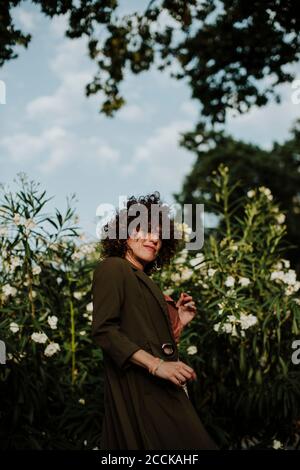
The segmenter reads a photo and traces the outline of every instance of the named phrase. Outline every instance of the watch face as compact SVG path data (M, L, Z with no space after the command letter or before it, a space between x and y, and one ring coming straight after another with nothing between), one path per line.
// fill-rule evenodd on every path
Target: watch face
M163 343L162 346L163 353L168 356L173 354L174 352L174 347L172 343Z

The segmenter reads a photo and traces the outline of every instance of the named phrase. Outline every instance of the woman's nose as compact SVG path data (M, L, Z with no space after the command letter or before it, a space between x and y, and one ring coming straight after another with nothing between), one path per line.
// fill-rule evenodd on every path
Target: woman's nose
M156 243L158 241L159 237L160 236L156 233L149 233L148 236L149 234L149 238L152 242Z

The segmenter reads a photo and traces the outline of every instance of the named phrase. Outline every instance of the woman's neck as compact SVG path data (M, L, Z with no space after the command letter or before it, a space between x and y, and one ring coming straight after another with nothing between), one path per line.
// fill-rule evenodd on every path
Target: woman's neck
M145 267L141 261L140 261L129 253L127 252L125 256L125 260L126 259L131 263L137 268L143 271L144 271L144 267Z

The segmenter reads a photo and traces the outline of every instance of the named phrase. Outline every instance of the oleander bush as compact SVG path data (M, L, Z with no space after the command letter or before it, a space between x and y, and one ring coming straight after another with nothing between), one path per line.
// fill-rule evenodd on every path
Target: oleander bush
M286 226L285 219L268 188L260 187L249 191L246 199L232 201L230 196L236 183L231 181L228 168L221 164L211 179L218 189L214 203L220 217L219 227L206 237L203 249L197 253L182 248L168 268L153 274L153 278L165 292L177 299L181 291L192 293L199 312L182 334L179 347L181 359L195 368L199 379L189 385L190 396L204 423L220 445L226 448L272 447L296 448L300 421L300 365L292 363L293 341L299 337L300 319L299 282L288 260L284 258ZM99 257L98 244L87 241L77 224L79 220L72 207L74 195L68 201L66 213L44 211L49 200L36 182L29 181L24 174L20 174L15 193L3 185L0 206L0 338L6 344L6 364L0 365L0 445L2 449L95 449L99 443L103 410L103 384L102 351L93 344L90 334L92 308L91 287L93 269ZM244 216L237 218L234 213L242 206ZM188 236L189 227L183 226Z
M300 283L284 254L287 247L284 238L286 233L285 214L281 213L268 187L261 187L248 191L247 198L232 201L230 196L238 182L231 182L229 169L221 164L212 176L212 182L217 188L215 199L212 203L220 215L220 226L205 241L202 252L196 254L184 249L176 259L168 272L161 273L161 284L168 293L176 298L181 291L189 292L196 301L198 313L183 334L180 345L181 357L195 367L199 380L190 386L192 398L200 414L223 446L233 448L256 446L283 446L292 448L299 442L300 418L300 366L292 362L293 341L300 338ZM242 207L244 217L236 217L235 212Z
M44 213L45 207L49 200L36 183L27 179L26 175L19 173L18 190L14 193L2 186L2 197L0 205L0 262L1 266L0 283L0 339L6 343L6 364L0 366L0 446L5 449L76 449L94 446L99 437L103 404L103 393L101 367L101 351L95 348L90 337L90 327L92 311L91 287L92 273L95 262L95 245L87 242L77 226L78 218L71 206L75 195L68 199L66 214L62 214L56 209L54 214Z

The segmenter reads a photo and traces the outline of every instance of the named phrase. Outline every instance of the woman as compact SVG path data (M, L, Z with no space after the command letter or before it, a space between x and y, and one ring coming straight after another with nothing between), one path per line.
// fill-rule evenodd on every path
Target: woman
M196 374L190 366L179 360L176 340L169 315L167 303L161 290L149 276L154 269L168 262L175 253L178 241L175 237L174 221L170 219L170 237L166 240L161 238L162 219L160 213L159 226L154 229L150 225L146 234L141 230L127 230L134 217L128 215L132 204L144 205L151 213L152 204L160 204L158 192L137 200L133 197L128 200L126 209L127 219L125 228L129 238L118 238L123 220L118 212L113 221L105 225L104 230L115 228L116 239L104 238L101 243L103 260L95 267L92 286L93 309L92 336L97 345L102 348L105 379L104 384L104 396L105 406L100 448L110 450L123 449L137 450L182 449L217 449L216 445L205 430L184 388L187 381L196 379ZM178 304L183 307L183 297Z

